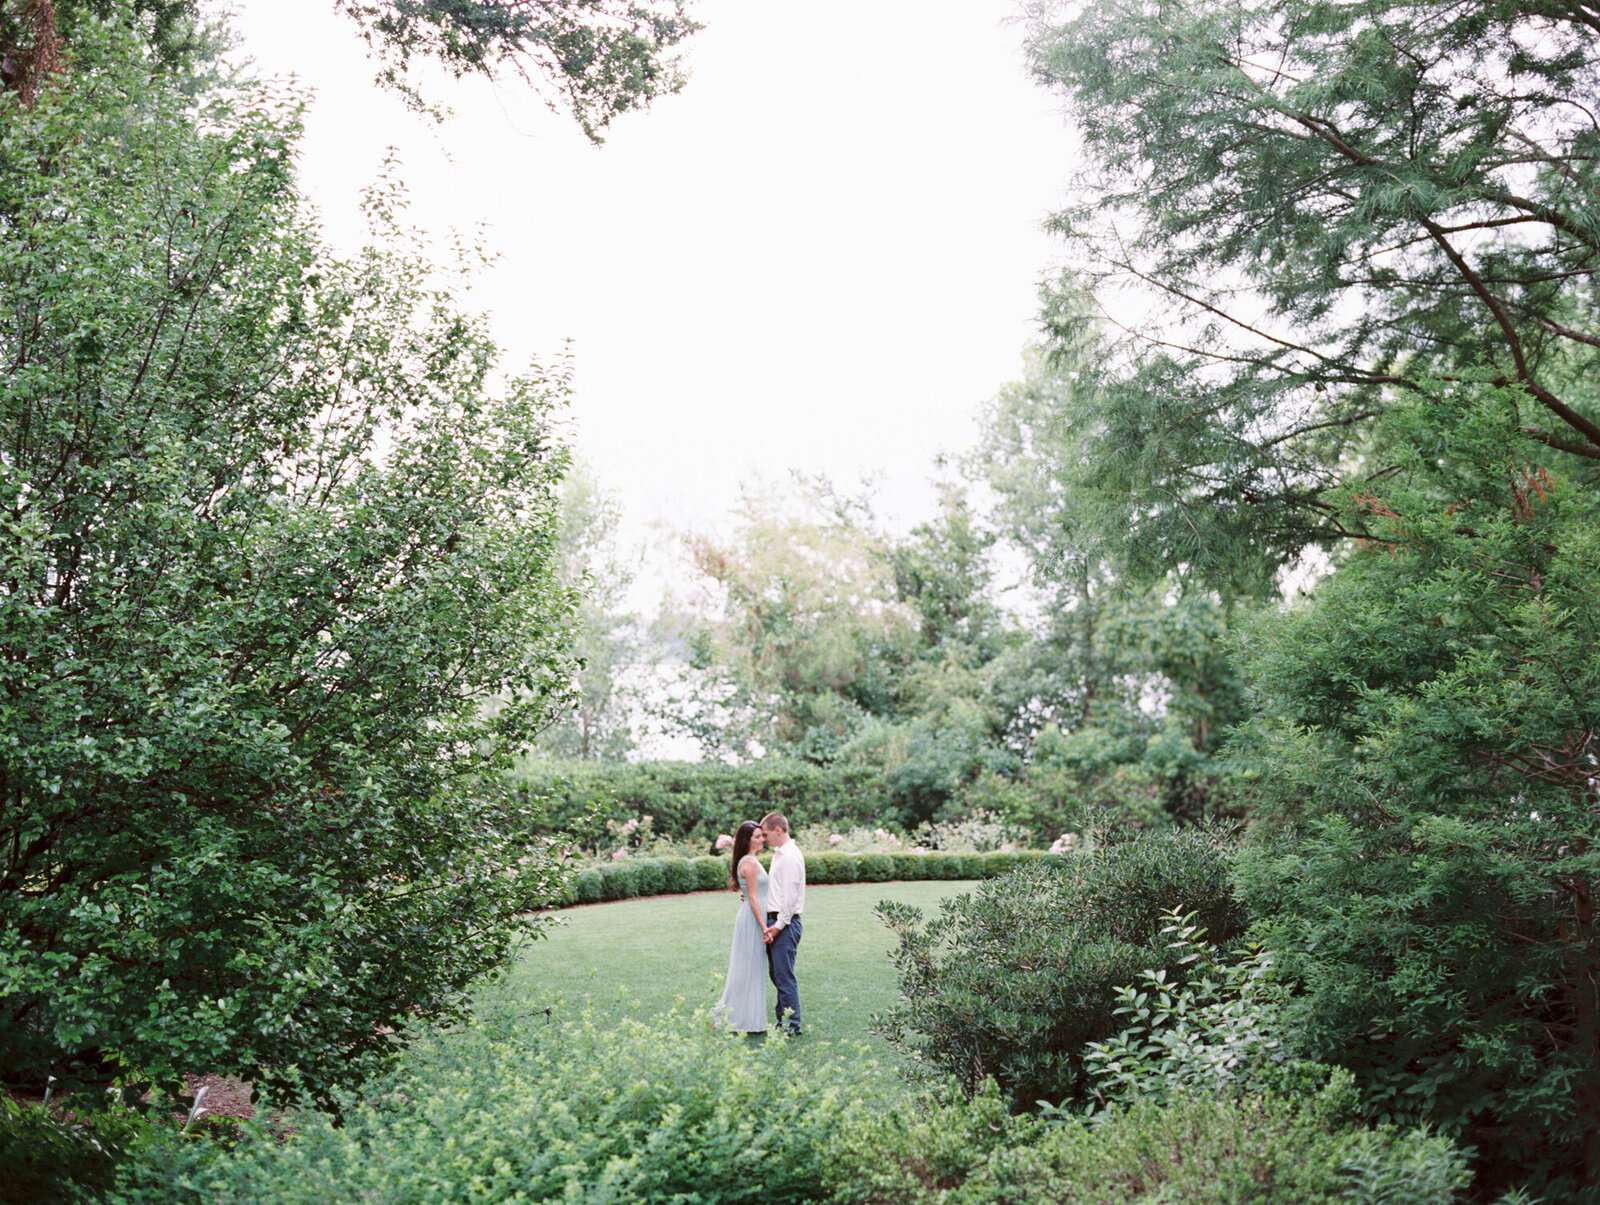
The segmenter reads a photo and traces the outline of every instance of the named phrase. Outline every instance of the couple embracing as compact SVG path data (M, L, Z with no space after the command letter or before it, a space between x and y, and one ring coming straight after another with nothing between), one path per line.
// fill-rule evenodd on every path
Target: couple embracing
M801 1035L801 1010L794 961L802 933L801 915L805 904L805 859L791 837L787 817L771 812L759 822L743 821L734 837L730 885L741 892L741 905L737 914L724 993L714 1011L719 1023L748 1034L766 1031L766 981L769 977L777 991L776 1019L794 1036ZM755 856L769 845L773 851L770 875Z

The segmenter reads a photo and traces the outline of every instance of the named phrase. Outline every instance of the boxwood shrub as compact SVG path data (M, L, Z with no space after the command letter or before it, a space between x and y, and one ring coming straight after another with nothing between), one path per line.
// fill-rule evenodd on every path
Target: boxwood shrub
M633 862L636 880L635 893L640 896L648 896L662 894L665 881L665 874L662 861L655 859L638 859Z
M730 867L726 858L707 856L701 856L690 860L696 871L696 890L705 891L724 889L730 884Z
M698 869L693 860L680 858L667 858L660 861L662 872L660 892L670 894L683 894L693 892L698 889Z
M635 865L631 860L621 860L601 866L603 900L610 901L636 897L638 893L638 877Z
M894 878L896 868L894 860L888 855L879 853L865 853L856 858L857 880L863 882L885 882Z
M596 903L605 899L603 878L600 869L598 867L583 870L571 880L574 902L580 904Z
M893 878L904 881L922 880L925 876L922 860L926 855L909 851L900 851L888 855L894 866Z
M829 852L807 857L808 883L810 879L810 870L813 859L826 867L826 881L831 884L844 884L856 882L858 878L858 862L856 856L851 854Z
M859 882L991 879L1023 866L1063 864L1064 856L1033 850L974 853L942 852L849 853L826 850L807 854L807 876L809 885L845 884ZM558 907L651 895L726 890L729 884L728 858L705 855L693 858L633 858L590 865L571 879L555 902ZM770 869L770 854L763 853L759 860Z

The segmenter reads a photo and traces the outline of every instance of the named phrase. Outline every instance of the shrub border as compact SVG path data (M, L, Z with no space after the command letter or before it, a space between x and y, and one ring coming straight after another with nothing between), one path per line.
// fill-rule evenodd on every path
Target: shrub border
M996 877L1028 864L1061 865L1067 856L1036 850L1011 850L982 853L929 852L857 853L822 851L806 857L808 886L869 882L988 879ZM686 894L729 889L730 873L727 858L710 856L649 858L634 856L611 862L587 863L572 877L548 907L559 908L654 895ZM762 855L762 864L767 864L771 855Z

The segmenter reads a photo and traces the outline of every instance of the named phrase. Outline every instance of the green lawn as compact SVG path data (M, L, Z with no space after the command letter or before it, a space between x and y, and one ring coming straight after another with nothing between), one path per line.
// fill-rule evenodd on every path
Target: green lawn
M726 969L738 897L730 892L658 897L579 907L560 912L561 925L533 946L507 978L506 989L533 1010L554 1005L559 1015L574 1015L588 1003L596 1011L652 1016L679 1005L690 1011L716 1003ZM940 900L971 889L971 882L932 881L808 887L802 940L797 962L807 1046L867 1042L877 1059L892 1061L888 1045L866 1032L869 1015L893 1003L898 989L888 954L893 943L890 932L872 915L877 902L887 899L903 901L934 914ZM769 1016L775 996L768 985Z

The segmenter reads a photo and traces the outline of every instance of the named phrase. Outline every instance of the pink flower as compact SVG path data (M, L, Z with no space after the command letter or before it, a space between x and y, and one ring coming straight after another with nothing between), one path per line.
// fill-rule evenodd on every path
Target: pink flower
M828 845L835 845L844 844L845 838L841 835L837 834L833 834L828 837Z
M715 847L719 852L728 848L734 843L734 838L727 834L719 834L715 841Z
M612 853L611 858L612 861L616 861L623 858L625 853L624 849L619 849Z

